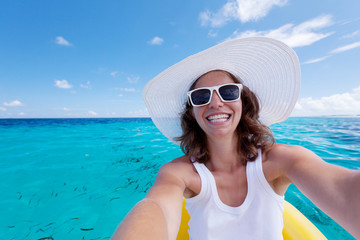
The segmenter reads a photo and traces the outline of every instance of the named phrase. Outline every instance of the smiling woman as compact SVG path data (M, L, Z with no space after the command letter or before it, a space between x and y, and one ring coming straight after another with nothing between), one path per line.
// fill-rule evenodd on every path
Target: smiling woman
M203 75L194 82L190 89L197 88L188 92L188 97L190 100L191 104L187 104L181 118L181 123L183 135L175 139L181 143L180 145L183 151L186 155L193 156L198 155L197 161L204 162L209 159L209 154L206 150L206 139L203 133L203 128L198 128L194 130L194 126L198 126L198 122L195 113L202 109L197 107L192 110L192 106L198 106L200 105L194 105L192 98L196 90L202 90L207 88L197 86L199 81L209 84L213 81L223 80L225 82L238 83L239 94L234 96L231 101L224 101L223 97L217 93L214 95L216 102L212 102L212 93L208 98L205 105L204 102L199 106L219 104L234 103L229 106L238 104L240 108L237 112L239 116L233 115L230 111L217 113L208 115L206 119L216 126L223 122L233 121L235 116L237 133L240 138L238 142L239 148L243 148L243 155L242 159L254 159L258 156L257 149L262 143L265 149L269 138L273 143L274 140L268 127L258 122L259 103L254 93L240 83L241 81L229 72L219 70L209 72ZM216 111L214 107L209 110L211 112ZM198 152L202 152L202 156L199 156ZM249 139L249 133L252 133L251 137ZM240 99L241 95L241 101L233 102ZM213 89L219 88L219 86L214 88ZM242 116L242 121L239 120Z
M153 185L144 199L137 204L115 232L114 239L176 239L181 219L183 197L187 201L186 208L190 215L189 230L190 239L282 239L284 203L284 194L292 182L321 209L356 237L360 237L359 223L360 205L356 199L360 199L360 172L339 167L325 162L312 152L302 147L275 143L273 136L269 128L271 124L283 121L289 116L295 105L300 88L300 70L298 58L293 50L283 43L273 39L256 37L233 40L218 45L190 57L169 68L150 81L145 88L143 95L153 122L168 139L180 144L185 154L162 166ZM332 196L343 196L336 199Z

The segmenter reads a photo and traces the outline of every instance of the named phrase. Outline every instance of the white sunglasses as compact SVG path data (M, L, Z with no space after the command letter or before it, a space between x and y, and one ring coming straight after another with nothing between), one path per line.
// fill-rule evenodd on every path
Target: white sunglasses
M239 100L241 96L241 93L243 86L242 84L230 83L229 84L225 84L211 87L204 87L195 89L187 92L188 99L189 99L192 105L192 106L196 107L203 106L209 104L212 98L213 92L215 90L220 98L222 102L231 102Z

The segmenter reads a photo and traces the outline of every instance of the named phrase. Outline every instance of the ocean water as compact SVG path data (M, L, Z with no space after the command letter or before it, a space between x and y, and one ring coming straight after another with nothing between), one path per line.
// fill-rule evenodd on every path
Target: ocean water
M178 146L170 142L159 132L150 119L0 119L0 240L13 239L109 239L120 222L137 201L143 198L153 182L158 170L165 162L182 155ZM328 162L354 169L360 169L360 118L290 118L285 122L271 126L278 143L297 144L308 148ZM291 184L285 197L315 224L328 239L355 239L316 207Z

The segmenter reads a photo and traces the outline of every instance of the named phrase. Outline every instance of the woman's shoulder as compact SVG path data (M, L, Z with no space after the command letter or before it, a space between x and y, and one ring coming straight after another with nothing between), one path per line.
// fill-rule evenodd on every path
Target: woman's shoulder
M282 172L286 172L289 169L301 164L305 161L309 163L315 158L318 157L314 153L306 148L296 145L291 145L275 143L267 152L263 154L264 158L264 162L268 162L272 165L276 165Z
M303 154L306 154L306 152L310 151L303 147L296 145L291 145L276 143L274 143L272 147L265 153L266 159L272 161L283 161L281 160L289 161L297 159L297 158Z
M192 162L188 156L184 156L177 158L167 163L162 166L159 173L164 174L170 174L175 177L181 180L185 185L185 189L184 196L189 197L194 195L200 191L201 180Z
M185 155L182 156L177 158L176 158L169 162L164 164L162 167L163 168L166 170L173 171L183 170L188 168L192 168L193 165L189 157Z
M290 185L291 181L288 176L287 171L291 166L294 162L294 156L299 154L296 153L303 150L301 147L294 145L290 145L274 143L272 147L267 151L262 154L263 160L263 171L265 176L269 183L277 194L282 195L286 192L287 187Z
M164 164L161 168L159 172L161 173L165 173L169 174L174 175L182 179L186 182L186 178L187 179L195 174L196 174L196 170L192 162L188 156L184 155L169 162Z

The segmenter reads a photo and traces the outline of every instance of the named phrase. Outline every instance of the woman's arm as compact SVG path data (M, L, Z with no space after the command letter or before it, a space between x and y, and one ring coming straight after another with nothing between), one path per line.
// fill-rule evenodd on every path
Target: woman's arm
M315 154L309 150L298 146L283 146L281 151L282 155L283 165L286 166L285 173L290 180L316 205L353 235L356 238L360 239L360 171L351 170L325 162Z
M183 195L185 188L185 184L181 177L176 163L167 163L160 169L155 182L144 199L137 204L135 206L126 217L120 225L112 238L114 240L133 240L140 240L144 239L149 240L154 239L158 240L167 239L176 239L181 219Z

